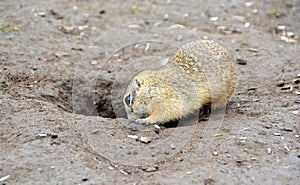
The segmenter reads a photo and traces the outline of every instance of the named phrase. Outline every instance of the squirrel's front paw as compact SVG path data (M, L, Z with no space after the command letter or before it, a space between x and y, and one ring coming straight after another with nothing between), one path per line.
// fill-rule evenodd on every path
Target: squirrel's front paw
M138 119L134 122L141 124L149 125L150 124L156 124L157 122L156 121L152 121L147 118L142 118L144 119Z

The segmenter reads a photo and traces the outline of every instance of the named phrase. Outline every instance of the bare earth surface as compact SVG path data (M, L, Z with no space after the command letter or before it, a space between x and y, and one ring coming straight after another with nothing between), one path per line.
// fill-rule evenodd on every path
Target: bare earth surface
M36 1L5 0L0 2L0 134L0 184L299 184L300 178L300 55L299 37L300 33L300 2L296 0L273 0L261 1L255 0L247 2L241 0L179 1L106 1L92 0L87 2L70 0ZM237 61L239 85L225 111L213 112L208 120L198 122L192 119L179 122L178 126L162 125L159 131L152 126L136 125L127 120L121 103L122 95L128 82L137 71L160 67L183 43L202 38L209 38L215 40L228 48ZM151 143L144 143L134 138L147 137L151 139Z

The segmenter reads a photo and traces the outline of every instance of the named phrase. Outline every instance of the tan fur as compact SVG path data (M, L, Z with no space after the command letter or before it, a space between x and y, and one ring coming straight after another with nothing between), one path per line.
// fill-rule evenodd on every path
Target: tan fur
M211 40L198 40L184 45L177 51L167 64L157 71L144 71L136 75L129 84L123 99L128 118L141 123L161 123L179 119L193 113L206 104L211 103L213 108L218 108L224 106L230 98L237 84L237 80L235 64L229 52L223 47Z

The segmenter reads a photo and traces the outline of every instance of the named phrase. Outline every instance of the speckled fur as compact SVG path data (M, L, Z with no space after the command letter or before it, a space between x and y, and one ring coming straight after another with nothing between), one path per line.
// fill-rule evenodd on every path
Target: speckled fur
M235 64L229 52L223 47L211 40L198 40L182 46L175 54L167 64L157 71L144 71L136 75L129 84L123 100L128 118L141 123L161 123L179 119L196 111L204 105L211 102L212 108L218 108L224 106L230 98L236 86L237 82ZM124 101L130 94L130 103Z

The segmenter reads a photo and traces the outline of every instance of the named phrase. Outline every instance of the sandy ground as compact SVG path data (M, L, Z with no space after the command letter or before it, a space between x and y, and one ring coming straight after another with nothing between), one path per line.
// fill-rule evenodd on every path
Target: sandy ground
M179 1L106 1L92 0L87 2L70 0L36 1L5 0L0 2L0 118L0 184L298 184L300 179L300 100L299 89L300 69L299 45L300 25L300 4L298 0L280 1L260 1L256 0L245 2L241 0ZM181 120L177 127L173 125L162 125L160 131L156 131L153 126L134 125L127 120L121 103L122 95L128 82L137 71L159 67L168 60L181 44L201 38L208 38L216 40L230 50L237 62L239 84L226 110L212 113L208 121ZM134 140L134 136L151 138L151 142L147 144Z

